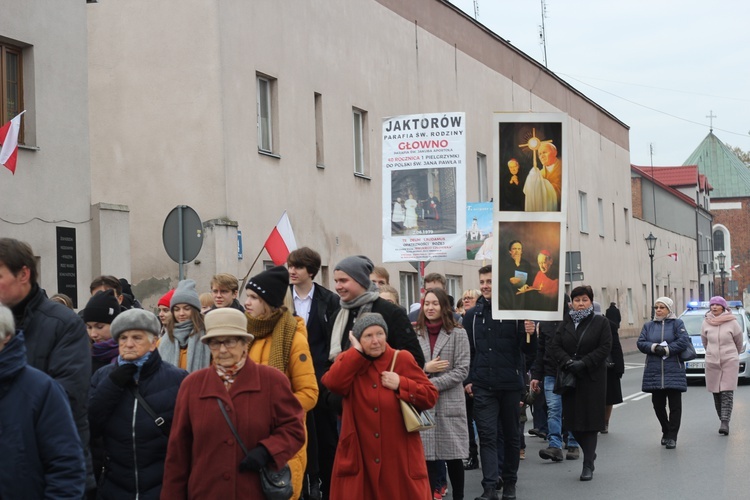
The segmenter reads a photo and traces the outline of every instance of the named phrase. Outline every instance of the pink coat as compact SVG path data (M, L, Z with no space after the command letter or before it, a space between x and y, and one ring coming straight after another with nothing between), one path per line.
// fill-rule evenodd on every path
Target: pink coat
M707 313L701 329L701 338L706 352L705 363L705 377L707 390L713 393L736 390L738 384L739 364L739 353L742 349L743 339L742 329L731 311L727 310L716 318L711 313Z
M328 372L323 376L322 381L331 391L343 395L343 412L341 433L335 459L330 496L331 500L373 500L378 499L401 500L428 500L432 499L420 434L406 432L398 399L409 401L420 410L432 408L436 404L438 392L408 351L400 351L394 369L400 376L400 386L397 392L381 386L381 372L389 370L395 350L388 346L384 354L371 362L352 347L340 354Z

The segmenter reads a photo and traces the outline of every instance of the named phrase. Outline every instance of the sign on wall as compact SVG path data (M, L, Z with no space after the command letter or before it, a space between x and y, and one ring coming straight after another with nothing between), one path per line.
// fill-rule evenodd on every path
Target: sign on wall
M58 293L64 294L72 299L74 308L78 308L77 293L77 270L76 247L76 228L56 227L57 280L57 289Z

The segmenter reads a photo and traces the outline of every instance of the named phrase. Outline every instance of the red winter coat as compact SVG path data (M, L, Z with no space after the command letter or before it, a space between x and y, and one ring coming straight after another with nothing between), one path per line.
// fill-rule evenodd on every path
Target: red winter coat
M344 500L353 499L426 500L432 498L420 434L406 432L398 398L411 402L419 410L432 408L437 402L438 392L408 351L400 351L393 371L400 375L400 384L398 392L382 387L380 373L389 370L395 351L389 345L383 355L371 362L353 348L341 353L321 381L332 391L344 395L342 426L334 464L330 496L331 500Z
M256 364L248 358L228 392L213 366L194 372L184 380L178 393L173 422L168 444L161 498L166 500L219 498L227 500L236 499L263 498L259 476L256 472L239 472L239 466L244 454L235 439L215 399L220 397L247 450L251 450L260 444L266 447L277 467L286 463L304 444L305 434L302 408L291 390L288 378L277 369Z

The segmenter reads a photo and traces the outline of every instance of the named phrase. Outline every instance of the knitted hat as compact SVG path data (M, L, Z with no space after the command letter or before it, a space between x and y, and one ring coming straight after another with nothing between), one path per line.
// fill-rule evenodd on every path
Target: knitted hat
M247 318L243 312L230 307L225 308L218 308L208 312L205 316L205 326L206 334L201 339L202 343L207 343L211 338L227 336L240 337L246 339L249 343L255 337L247 332Z
M110 329L111 334L114 340L118 341L119 336L123 333L128 331L137 330L145 331L158 337L161 328L161 324L158 318L151 312L141 309L131 309L120 313L112 323Z
M170 301L170 309L174 308L177 304L187 304L192 306L199 311L200 311L202 307L200 301L199 296L195 288L196 284L194 280L190 279L186 279L179 282L177 287L174 292Z
M673 313L674 304L673 300L668 297L660 297L656 299L655 303L661 303L665 305L668 309L670 313Z
M723 297L719 296L715 296L710 299L709 305L721 305L725 310L730 308L729 307L727 302Z
M251 278L247 284L246 289L252 290L270 306L274 308L278 308L283 304L289 285L289 273L285 266L276 266L257 275Z
M170 302L172 297L175 292L175 289L172 289L166 293L160 298L158 302L158 306L163 306L169 308L170 306Z
M371 285L370 274L372 273L374 266L373 262L366 256L358 255L360 256L351 256L344 259L338 263L334 269L334 271L338 270L347 274L368 291Z
M93 322L111 324L120 312L120 305L115 295L114 290L111 289L103 291L99 291L90 298L83 312L83 318L84 322Z
M387 338L388 332L388 328L386 323L381 314L377 313L365 313L358 317L354 323L352 330L353 334L357 340L360 340L363 333L368 327L376 325L382 327L385 332Z

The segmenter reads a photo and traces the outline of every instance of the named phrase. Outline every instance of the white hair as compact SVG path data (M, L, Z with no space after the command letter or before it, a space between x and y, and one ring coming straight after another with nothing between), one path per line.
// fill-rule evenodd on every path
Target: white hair
M4 341L10 336L14 335L15 331L15 322L12 313L10 309L4 306L0 305L0 341Z

